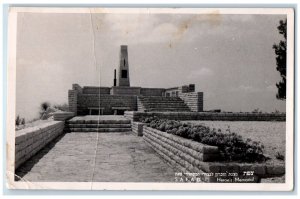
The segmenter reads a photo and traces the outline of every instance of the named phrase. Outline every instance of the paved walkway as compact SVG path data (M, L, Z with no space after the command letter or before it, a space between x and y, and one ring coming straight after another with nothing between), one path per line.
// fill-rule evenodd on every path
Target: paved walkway
M138 137L132 133L125 132L123 133L67 133L51 143L28 161L16 171L16 175L21 176L24 180L31 181L75 182L174 182L174 175L175 171L162 159L144 142L142 137Z

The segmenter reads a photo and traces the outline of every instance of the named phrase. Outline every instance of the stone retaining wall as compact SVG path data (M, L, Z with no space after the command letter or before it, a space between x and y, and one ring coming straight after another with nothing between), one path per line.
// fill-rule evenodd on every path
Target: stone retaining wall
M55 112L53 115L55 121L64 121L71 118L75 116L75 113L73 112Z
M58 136L63 133L64 126L64 122L60 121L52 121L40 125L35 127L26 128L18 131L16 131L15 144L15 169L16 169L22 164L34 155L51 141L55 139Z
M126 111L124 115L124 116L133 121L138 121L142 117L147 117L156 116L162 119L179 120L201 120L222 121L285 121L286 119L286 115L282 113L229 113L223 112L219 113L205 112L146 112L130 111Z
M270 165L262 163L230 163L218 162L219 152L218 147L206 145L183 138L173 135L145 126L143 128L143 139L164 159L172 166L177 169L177 170L186 174L198 174L198 178L205 182L232 182L236 183L245 182L260 182L260 179L275 176L281 176L285 174L285 168L284 164L276 165ZM245 172L251 172L250 176L245 175Z
M109 87L99 87L89 86L85 86L84 88L83 86L82 93L85 94L110 94L110 92L111 88Z
M178 155L190 164L193 165L194 162L201 161L213 161L218 160L219 156L219 152L218 147L206 145L201 143L186 139L181 138L181 137L163 132L146 126L143 126L143 133L144 139L152 144L157 144L161 146L166 150L167 150L173 154L171 158L176 159Z
M140 95L140 93L141 87L135 87L119 86L115 86L111 88L110 93L112 95L136 95L134 96Z
M131 126L133 133L134 133L139 136L143 136L143 129L144 123L140 122L133 122L132 121Z
M110 115L114 114L114 112L111 107L129 107L131 111L132 110L137 110L137 97L135 96L121 95L110 95L102 94L104 95L94 94L78 94L77 113L79 115L87 115L89 114L88 107L99 107L100 104L100 107L104 108L103 113L109 115L110 113Z
M68 90L68 99L69 111L74 112L75 115L77 115L77 108L78 98L78 94L83 92L83 90L81 86L77 84L72 84L72 90Z
M78 91L76 90L68 90L68 100L69 110L75 113L76 115L77 113L77 99Z
M165 91L165 89L161 88L141 88L140 93L143 96L163 96L163 95Z
M190 109L191 111L195 112L199 112L203 111L203 92L194 92L184 93L180 92L178 96L181 98Z

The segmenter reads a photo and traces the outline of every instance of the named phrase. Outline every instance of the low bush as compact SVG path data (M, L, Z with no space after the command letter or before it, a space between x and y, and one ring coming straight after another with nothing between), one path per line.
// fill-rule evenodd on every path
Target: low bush
M65 111L68 112L69 111L69 107L67 103L63 103L65 104L60 104L54 105L54 108L61 111Z
M283 160L284 161L285 160L285 156L280 152L277 152L275 156L277 160L278 159L279 160Z
M222 133L220 129L210 129L209 127L201 125L195 125L183 123L175 120L160 119L157 117L148 117L146 118L141 118L140 121L146 123L146 125L152 128L171 134L196 141L205 144L218 147L224 160L246 162L258 162L266 160L263 153L264 146L259 142L253 141L250 139L245 140L239 135L226 129L226 133Z
M21 123L21 119L19 115L18 114L15 120L16 127L17 125L18 127Z
M25 125L25 118L21 118L18 114L15 120L15 125L17 126L21 125Z

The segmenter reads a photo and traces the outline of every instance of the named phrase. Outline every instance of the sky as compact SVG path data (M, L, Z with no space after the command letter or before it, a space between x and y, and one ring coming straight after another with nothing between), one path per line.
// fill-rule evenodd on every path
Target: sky
M274 43L278 43L282 38L277 29L280 20L285 19L285 15L216 15L194 14L88 14L30 13L20 13L18 17L17 34L17 66L16 110L17 114L29 120L38 116L40 104L47 100L51 105L67 103L68 92L74 82L82 86L113 86L114 69L118 69L120 45L128 45L130 82L132 86L165 88L195 83L196 91L204 93L204 110L219 109L223 111L252 111L258 108L264 112L271 112L277 110L285 112L285 101L276 99L276 84L280 79L279 73L276 69L275 55L272 47Z

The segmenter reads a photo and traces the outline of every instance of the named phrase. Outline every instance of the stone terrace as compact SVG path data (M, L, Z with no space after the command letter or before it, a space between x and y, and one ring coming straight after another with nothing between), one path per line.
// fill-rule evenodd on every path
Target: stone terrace
M40 182L44 181L69 182L158 182L174 182L174 175L175 171L162 159L157 155L153 149L146 145L142 138L136 136L130 132L104 133L77 132L64 134L49 144L34 156L16 170L17 180L21 177L23 181Z

